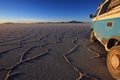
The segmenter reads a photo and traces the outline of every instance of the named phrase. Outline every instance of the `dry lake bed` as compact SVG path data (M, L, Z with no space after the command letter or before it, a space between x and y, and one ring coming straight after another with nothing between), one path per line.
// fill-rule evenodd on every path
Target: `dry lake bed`
M95 43L90 43L89 39L90 31L90 24L84 23L60 23L54 24L51 23L47 24L0 24L0 80L114 80L111 76L107 69L106 60L106 52L104 48L99 42Z

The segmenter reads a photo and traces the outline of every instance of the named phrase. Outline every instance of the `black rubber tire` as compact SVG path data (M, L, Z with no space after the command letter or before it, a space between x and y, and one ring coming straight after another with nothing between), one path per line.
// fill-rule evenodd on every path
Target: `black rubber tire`
M94 32L95 31L91 30L90 35L90 42L92 42L93 43L97 41L96 36L95 38Z
M120 46L115 46L108 52L107 59L107 66L109 71L113 77L114 78L118 80L119 79L120 79L120 62L117 62L119 63L119 66L116 68L112 66L112 62L110 61L112 61L112 57L115 56L119 56L119 61L120 61Z

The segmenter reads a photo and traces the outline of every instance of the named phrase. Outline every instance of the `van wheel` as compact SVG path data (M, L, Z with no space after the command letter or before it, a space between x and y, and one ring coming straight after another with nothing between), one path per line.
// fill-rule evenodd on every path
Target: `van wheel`
M120 79L120 46L114 46L109 52L107 58L107 65L108 69L112 76L116 79Z
M92 42L92 43L97 41L97 40L94 34L94 33L93 29L90 33L90 42Z

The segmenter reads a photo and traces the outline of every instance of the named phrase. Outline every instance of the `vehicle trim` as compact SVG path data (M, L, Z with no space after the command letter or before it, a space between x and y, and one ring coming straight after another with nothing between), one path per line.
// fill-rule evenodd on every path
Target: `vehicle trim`
M115 8L115 9L112 10L101 15L97 16L96 17L91 20L93 21L103 20L107 19L116 18L120 17L120 9Z

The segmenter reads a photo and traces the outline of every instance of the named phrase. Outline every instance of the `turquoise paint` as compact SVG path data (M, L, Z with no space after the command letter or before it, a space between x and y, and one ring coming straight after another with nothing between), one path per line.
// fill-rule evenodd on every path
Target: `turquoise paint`
M115 36L120 37L120 18L111 18L113 19L100 20L92 22L92 24L91 28L93 28L93 29L98 36L99 39L101 40L103 37L108 39L112 36ZM107 23L109 22L113 22L113 26L110 28L107 27Z

